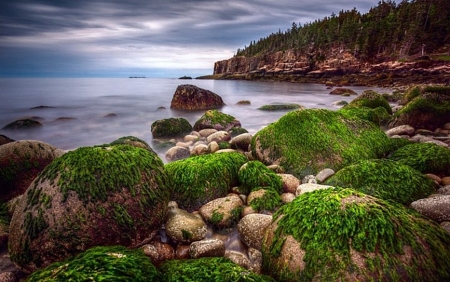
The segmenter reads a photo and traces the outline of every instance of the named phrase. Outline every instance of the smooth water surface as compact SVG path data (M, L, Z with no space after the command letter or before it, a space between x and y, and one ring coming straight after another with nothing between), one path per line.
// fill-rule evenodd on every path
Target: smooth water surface
M212 91L221 96L227 105L220 110L237 118L245 129L254 134L260 129L281 117L287 111L269 112L257 110L260 106L275 103L297 103L309 108L324 108L336 110L332 103L339 100L351 101L356 96L348 97L329 95L330 90L323 85L292 83L209 80L194 80L135 78L19 78L15 79L0 79L0 128L16 120L27 117L38 118L43 125L41 128L29 130L6 130L0 129L0 133L16 140L30 139L43 141L65 150L107 143L124 136L135 136L151 144L152 139L151 124L158 119L173 117L184 117L193 125L203 115L205 111L175 111L170 109L170 103L177 86L183 84L193 84ZM382 93L388 90L365 87L350 87L359 94L369 88ZM235 105L239 100L249 100L251 105ZM116 116L106 116L113 113ZM166 109L157 109L162 106Z

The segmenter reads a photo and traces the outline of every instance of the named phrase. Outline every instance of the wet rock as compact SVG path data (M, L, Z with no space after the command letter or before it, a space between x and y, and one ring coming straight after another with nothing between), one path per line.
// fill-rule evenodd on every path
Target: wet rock
M251 142L253 136L249 133L243 133L245 134L241 134L231 139L230 142L231 148L236 149L240 149L246 151L248 151L249 146Z
M231 139L231 135L228 132L224 131L219 131L217 132L212 134L207 137L207 142L210 143L214 141L218 143L223 142L227 142Z
M174 259L175 257L175 250L170 244L158 242L159 241L154 241L149 244L144 245L142 248L144 252L144 254L148 256L154 265L158 265L163 262L169 260Z
M256 248L254 249L260 250L265 232L267 228L271 223L272 219L272 215L256 214L250 214L243 217L240 221L237 226L240 237L243 242L249 247Z
M191 155L201 155L209 153L208 146L208 145L203 144L199 144L195 146L194 146L190 152Z
M176 90L174 94L172 99L170 109L186 110L197 110L212 109L219 108L225 105L225 104L220 96L210 91L193 85L186 84L184 85L179 85Z
M215 129L219 131L228 131L235 127L241 127L241 122L232 116L221 112L216 110L209 110L195 122L194 126L194 130L199 131L206 129Z
M335 174L335 171L331 169L327 168L326 168L322 170L318 172L318 173L315 177L318 183L322 183L330 177Z
M187 133L192 131L192 127L186 119L182 118L168 118L166 119L157 120L151 124L151 130L153 138L164 137L173 137L180 136Z
M296 192L296 197L297 197L305 193L312 192L318 190L324 189L333 188L333 186L317 184L315 183L306 183L298 186Z
M295 192L297 188L300 184L300 180L291 174L277 174L281 177L283 184L283 192L288 193L295 193Z
M166 152L165 157L168 162L172 162L178 160L184 159L189 157L190 155L190 151L188 148L179 146L175 146L171 148Z
M176 242L181 243L188 243L204 239L207 232L207 227L204 221L200 218L182 209L173 208L168 210L165 227L167 236Z
M219 130L211 128L206 128L208 129L203 129L199 131L198 131L201 137L207 137L212 134L217 132Z
M27 129L38 128L42 126L44 126L40 122L35 120L29 119L21 119L10 123L3 127L4 130L18 130Z
M439 195L432 197L418 200L411 203L411 207L417 211L421 214L437 222L450 221L450 195Z
M339 87L334 89L328 94L337 95L357 95L357 93L351 89L342 87Z
M218 239L207 239L199 241L198 241L191 243L189 250L189 251L191 258L214 257L223 257L225 253L225 245L223 241Z
M291 193L282 193L280 196L281 200L283 203L287 203L292 202L295 198L295 194Z
M415 130L412 126L406 125L400 125L386 131L387 136L391 137L395 135L404 135L413 136Z
M229 196L213 200L207 203L200 208L199 211L204 220L212 224L213 226L221 228L225 227L229 227L237 223L240 218L241 212L243 207L243 203L239 196L234 194L229 195Z
M9 143L14 141L16 141L4 135L0 135L0 146L4 144Z

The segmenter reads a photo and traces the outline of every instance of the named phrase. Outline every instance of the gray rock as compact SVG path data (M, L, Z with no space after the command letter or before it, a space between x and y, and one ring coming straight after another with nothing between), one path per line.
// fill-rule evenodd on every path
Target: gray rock
M200 155L209 153L208 146L204 144L199 144L195 146L192 149L190 154L193 155Z
M181 243L188 243L204 239L207 233L207 227L205 222L201 218L194 215L182 209L173 208L168 211L167 216L167 220L165 225L166 231L167 236L176 242Z
M450 185L449 185L442 187L437 190L438 195L439 194L446 195L450 195Z
M225 255L223 256L229 259L234 263L243 267L250 270L252 269L252 264L248 257L241 253L236 251L226 251Z
M207 137L212 134L217 132L218 130L210 128L206 128L208 129L203 129L199 131L200 136L203 137Z
M316 177L313 175L309 175L305 176L302 180L302 182L303 184L308 183L317 183Z
M335 172L335 171L329 168L322 169L324 170L319 171L315 178L317 178L316 179L318 183L322 183L327 179L336 173Z
M250 262L251 260L252 266L252 271L259 274L261 273L262 264L263 260L263 256L261 251L254 248L249 247L247 252Z
M207 137L207 142L209 143L213 141L219 142L228 141L231 139L231 135L228 132L224 131L219 131L217 132L212 134Z
M170 162L182 159L187 158L190 156L190 150L187 148L179 146L176 146L171 148L166 152L165 157L168 162Z
M260 214L248 214L240 220L237 226L238 231L241 239L248 247L254 248L258 250L261 250L262 241L267 227L271 224L272 220L272 216L268 215Z
M223 241L219 239L206 239L204 240L198 241L191 243L190 248L189 246L189 251L191 258L212 257L223 257L225 254L225 245Z
M406 125L401 125L390 129L386 131L386 134L390 137L394 136L395 135L406 135L411 136L414 134L415 130L412 126Z
M246 151L248 151L249 146L251 142L253 136L249 133L243 133L231 139L230 144L232 148L236 149L240 149Z
M214 153L218 151L220 147L219 146L217 142L215 141L213 141L209 143L208 146L208 150L210 153Z
M305 183L307 184L302 184L297 187L296 194L295 193L296 197L297 197L302 194L313 191L323 189L333 188L333 186L323 185L312 183Z
M235 194L231 194L231 195L224 197L216 199L207 203L200 208L199 211L204 220L208 222L217 227L229 227L235 224L239 220L241 211L243 206L243 202L239 196Z
M439 195L432 197L418 200L411 203L411 207L417 211L421 214L437 222L450 221L450 195Z

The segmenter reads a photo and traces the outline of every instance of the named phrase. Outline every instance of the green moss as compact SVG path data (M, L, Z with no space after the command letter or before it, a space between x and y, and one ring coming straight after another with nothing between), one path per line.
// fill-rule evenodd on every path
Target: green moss
M196 156L166 164L165 167L169 181L169 186L171 199L177 202L181 208L191 211L196 210L204 204L209 201L217 198L226 196L229 189L238 183L238 170L248 159L243 155L235 152L225 153L211 154Z
M224 214L220 212L219 212L216 210L214 210L211 217L210 222L212 225L216 225L217 224L223 220Z
M7 203L3 202L4 201L0 200L0 225L6 226L10 226L9 225L11 219L11 215L9 213Z
M188 240L189 240L193 237L192 236L191 232L190 232L186 230L183 229L181 230L183 239Z
M372 90L365 90L361 95L357 97L349 103L346 107L365 107L375 109L379 107L383 107L387 112L390 116L392 114L392 110L390 105L388 101L380 94Z
M158 120L152 123L151 128L152 134L154 138L161 137L174 137L182 135L188 133L192 131L192 127L186 119L182 118L170 118Z
M279 281L344 281L360 280L369 281L413 281L426 277L429 282L450 279L450 261L446 258L450 257L450 235L436 224L422 217L415 212L401 205L378 199L350 189L331 188L303 194L279 209L273 217L277 222L274 240L263 245L263 270ZM287 235L291 235L305 252L303 258L304 268L291 272L284 261L276 263Z
M386 110L385 108L381 107L373 108L375 109L362 106L357 107L353 106L347 106L349 107L344 107L338 110L338 112L339 112L350 118L357 117L374 123L377 125L381 125L385 124L390 120L390 116Z
M194 125L194 130L198 131L203 129L212 128L219 130L223 130L227 128L234 127L234 125L233 124L237 122L236 118L230 115L221 112L217 110L207 110L204 115L199 118Z
M149 151L127 145L118 145L110 147L84 147L69 152L58 158L45 168L36 180L37 182L45 180L55 181L59 175L58 185L65 199L67 198L69 191L73 191L77 193L81 200L85 202L92 201L106 201L109 193L115 192L119 192L124 188L128 188L133 195L136 195L136 186L141 186L146 197L142 199L146 205L150 205L155 201L169 197L163 189L152 189L151 184L156 182L159 185L164 185L165 181L164 166L162 162L157 155L149 153ZM27 205L31 207L35 205L34 196L27 200ZM27 193L38 193L32 191Z
M404 146L392 153L389 158L402 164L407 165L423 173L430 173L438 175L446 176L450 175L450 149L431 143L413 143Z
M160 273L141 250L130 250L120 246L115 246L103 247L92 248L74 258L61 262L54 263L46 268L35 272L27 278L27 282L38 281L131 281L161 281Z
M304 108L300 105L298 104L274 104L270 105L264 105L259 108L258 109L258 110L267 111L274 111L293 110L300 109Z
M231 137L235 137L241 134L247 133L249 132L245 129L241 127L235 127L231 128L228 132L231 136Z
M254 282L273 281L273 279L267 276L256 274L232 262L226 258L198 258L200 259L174 260L166 261L160 268L163 278L162 282L199 282L203 281L207 282L240 281L250 281Z
M219 149L227 149L231 148L231 146L228 142L222 141L224 142L219 142L218 145L219 145Z
M239 181L241 184L240 189L241 193L245 194L249 194L254 188L261 187L271 187L280 194L282 191L282 178L259 161L250 161L240 168L238 173Z
M153 153L154 153L149 144L142 140L134 136L124 136L110 143L109 145L113 146L116 145L129 145L137 147L146 149Z
M252 190L253 191L261 190L261 189L265 191L264 195L262 197L253 199L249 204L254 210L259 212L262 211L274 211L281 206L282 203L281 198L279 194L274 188L270 187L259 187Z
M262 161L268 164L275 162L284 168L286 172L294 175L300 179L309 174L315 175L324 168L330 168L336 171L354 162L361 160L382 157L389 148L389 139L383 131L376 124L357 118L349 118L338 112L321 109L307 109L305 110L288 112L276 122L269 125L255 134L251 144L252 155L258 158L262 158L257 152L265 151Z
M351 165L340 170L335 174L325 181L325 185L345 187L352 188L361 192L386 200L390 200L407 205L416 200L427 197L435 191L435 186L434 182L420 172L406 165L390 160L365 160Z

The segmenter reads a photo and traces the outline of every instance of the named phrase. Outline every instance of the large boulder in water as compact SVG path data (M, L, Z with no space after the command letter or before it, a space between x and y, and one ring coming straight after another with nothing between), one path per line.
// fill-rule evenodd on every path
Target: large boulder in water
M20 119L10 123L3 127L3 129L8 130L30 129L34 128L38 128L42 126L42 125L43 124L38 121L31 119Z
M161 277L158 271L141 249L130 250L122 246L101 246L92 248L77 256L66 261L54 263L44 269L34 272L31 276L27 277L27 281L31 282L48 281L143 281L160 281Z
M30 140L22 140L8 143L0 146L0 199L4 201L8 201L13 198L24 193L25 191L38 174L50 163L56 158L63 155L63 151L49 144L40 141Z
M178 86L173 96L171 103L171 109L184 110L199 110L212 109L219 108L225 105L221 97L211 91L204 89L198 87L190 84L187 84Z
M292 174L301 179L307 175L315 175L324 168L330 168L336 171L350 164L363 159L377 158L383 156L390 145L389 139L380 127L368 121L357 118L351 118L337 112L321 109L308 109L289 112L278 120L256 133L252 139L251 150L254 157L267 165L272 164L281 165L287 173Z
M303 194L290 203L281 207L274 216L274 221L267 229L262 248L263 256L263 272L270 275L278 281L413 281L425 276L427 281L447 281L450 277L450 235L437 224L421 216L412 210L401 205L379 199L351 189L329 188Z
M434 130L441 127L445 124L450 122L450 87L438 86L429 86L421 88L415 88L408 97L411 99L405 106L396 112L390 126L392 128L401 125L409 125L417 129L421 129Z
M84 251L94 246L105 245L121 245L129 247L138 246L152 239L159 229L164 220L169 196L165 185L167 181L163 163L158 156L144 149L126 145L83 147L67 153L56 159L42 171L30 186L19 201L11 221L9 243L10 259L25 272L32 272L56 261L60 261Z
M220 197L225 197L230 189L234 186L238 184L238 169L248 160L245 156L236 152L223 153L200 155L176 161L165 165L165 169L169 180L169 185L171 200L176 201L181 208L191 212L198 209L203 205L210 201Z
M192 127L186 119L182 118L168 118L166 119L157 120L151 124L151 130L153 138L164 137L175 137L183 135L188 133L192 131Z

